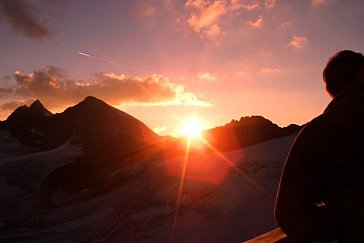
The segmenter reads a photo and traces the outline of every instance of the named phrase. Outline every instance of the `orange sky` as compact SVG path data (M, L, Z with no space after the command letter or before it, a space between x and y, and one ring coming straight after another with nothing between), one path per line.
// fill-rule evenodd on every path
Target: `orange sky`
M89 95L95 96L136 117L163 135L176 133L180 119L196 115L205 121L207 127L222 125L242 116L261 115L282 126L292 123L303 124L322 112L329 100L324 91L321 79L321 72L328 58L338 50L349 49L362 52L364 32L362 26L364 5L359 1L320 0L293 1L281 0L183 0L100 1L94 0L86 1L59 0L45 1L5 0L0 2L0 55L0 120L5 119L15 107L40 99L47 108L58 113L68 106L76 104Z

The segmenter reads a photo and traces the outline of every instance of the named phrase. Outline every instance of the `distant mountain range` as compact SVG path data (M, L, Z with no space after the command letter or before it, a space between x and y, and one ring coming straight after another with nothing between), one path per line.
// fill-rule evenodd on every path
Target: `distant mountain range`
M125 152L129 152L147 145L165 143L174 144L179 139L167 139L159 136L155 133L143 123L130 115L113 107L94 97L89 96L77 105L70 107L61 113L53 114L43 106L43 105L38 99L29 106L22 106L18 108L4 121L0 123L0 129L5 129L9 130L13 137L17 138L20 142L28 146L43 149L47 149L54 148L64 143L73 136L81 140L85 150L95 156L105 157L105 154L115 154L115 151L119 155ZM232 120L230 123L204 131L203 135L207 141L221 151L235 150L273 139L289 135L299 131L301 126L293 124L282 128L262 116L251 116L249 117L241 117L240 120ZM165 148L171 146L160 146Z
M53 114L44 107L39 100L35 101L30 107L22 106L16 109L5 121L0 124L0 128L9 129L12 135L24 144L34 147L45 149L54 148L65 142L72 136L78 136L82 141L86 149L91 152L96 152L101 151L104 155L107 150L114 151L126 151L141 146L152 143L161 138L141 122L133 117L117 109L94 97L87 97L83 101L59 114Z
M103 185L112 172L133 162L148 159L176 156L184 153L185 145L185 140L177 138L159 136L143 123L130 115L113 107L94 97L87 97L83 101L61 113L53 114L45 108L39 100L36 101L29 106L22 106L18 108L4 121L0 123L0 129L4 129L26 146L43 151L56 148L70 141L79 144L83 150L83 155L57 169L44 180L43 187L44 195L49 195L60 186L69 191L76 191L86 187L98 187ZM228 151L235 150L280 137L287 136L296 132L301 128L297 125L293 125L283 128L260 116L242 117L239 121L233 120L229 123L219 127L204 131L203 135L208 143L221 151ZM209 148L205 147L199 151L209 152ZM74 178L65 182L64 178Z

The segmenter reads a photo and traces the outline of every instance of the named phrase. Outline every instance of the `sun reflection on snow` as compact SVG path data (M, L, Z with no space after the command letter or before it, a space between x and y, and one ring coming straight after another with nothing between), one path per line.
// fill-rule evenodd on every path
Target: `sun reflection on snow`
M176 231L183 193L187 178L190 180L201 181L211 184L217 185L221 183L229 172L232 170L247 183L259 192L263 192L253 180L245 174L245 172L238 168L236 160L232 160L228 158L221 152L204 138L201 135L196 137L188 137L186 140L184 154L183 158L176 158L167 165L168 173L170 175L175 176L180 178L179 183L176 203L173 224L172 238ZM210 153L191 153L191 144L193 140L197 140L207 147Z

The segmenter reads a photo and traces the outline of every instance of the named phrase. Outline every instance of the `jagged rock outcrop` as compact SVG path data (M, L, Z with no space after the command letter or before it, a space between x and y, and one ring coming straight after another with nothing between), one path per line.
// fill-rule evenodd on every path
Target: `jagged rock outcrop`
M234 120L222 126L218 127L205 131L204 135L209 143L210 143L214 146L221 151L226 151L233 150L249 146L269 140L289 135L299 131L301 127L297 125L293 124L282 128L275 124L269 120L261 116L251 116L249 117L241 117L240 121Z

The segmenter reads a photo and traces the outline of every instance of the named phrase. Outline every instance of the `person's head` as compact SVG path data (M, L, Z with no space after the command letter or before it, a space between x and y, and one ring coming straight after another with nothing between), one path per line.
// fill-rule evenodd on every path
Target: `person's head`
M337 53L330 58L326 66L323 71L323 79L326 86L326 90L333 98L343 91L359 83L364 83L364 57L361 53L357 53L349 50L344 50Z

